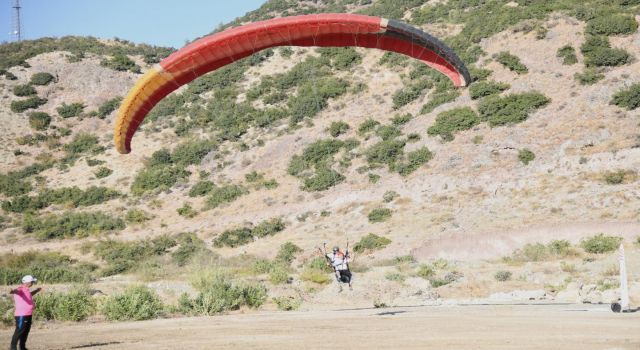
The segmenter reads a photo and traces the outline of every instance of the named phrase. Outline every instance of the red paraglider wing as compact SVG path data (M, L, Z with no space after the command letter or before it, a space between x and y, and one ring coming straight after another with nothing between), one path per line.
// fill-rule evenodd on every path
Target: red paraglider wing
M470 76L465 66L455 53L440 41L426 33L400 22L377 17L349 14L320 14L286 17L253 23L230 29L199 39L169 56L146 73L131 90L121 106L116 123L114 141L119 153L129 153L131 140L138 127L148 112L164 97L179 87L192 81L202 75L267 48L278 46L310 46L333 47L353 46L379 49L396 52L419 59L447 76L457 86L464 86L470 82Z

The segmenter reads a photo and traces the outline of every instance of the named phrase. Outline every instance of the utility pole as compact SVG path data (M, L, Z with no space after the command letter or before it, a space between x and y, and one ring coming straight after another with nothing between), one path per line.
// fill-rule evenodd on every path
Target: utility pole
M12 29L11 34L14 41L20 42L22 39L22 28L20 12L21 8L20 4L20 0L13 0L13 4Z

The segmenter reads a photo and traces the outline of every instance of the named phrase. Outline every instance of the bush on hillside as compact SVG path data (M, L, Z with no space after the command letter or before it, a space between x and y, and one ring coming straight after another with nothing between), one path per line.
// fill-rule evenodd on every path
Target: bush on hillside
M601 80L605 77L598 69L591 67L585 69L582 73L575 73L574 78L582 85L592 85Z
M530 150L525 148L526 149L520 149L518 155L518 159L525 165L529 165L527 164L535 159L535 154L531 151Z
M87 287L75 287L67 292L55 292L51 293L47 292L41 293L35 296L34 300L37 310L36 316L38 319L79 322L84 320L95 312L96 306L96 301L92 297Z
M619 66L631 62L632 57L628 52L622 49L611 48L609 40L606 36L588 36L581 47L581 51L585 58L585 65L589 67L612 66Z
M99 106L97 114L98 118L103 119L105 118L118 108L118 107L122 101L122 97L116 97L114 98L109 100L105 102L101 105Z
M504 66L510 70L515 72L518 74L524 74L528 72L527 66L521 63L520 59L516 56L509 53L509 52L504 51L499 53L496 57L496 61Z
M121 54L116 54L108 59L104 59L100 62L101 66L107 67L117 71L129 71L135 73L141 73L141 68L132 60L128 56Z
M565 65L572 65L577 63L578 61L574 47L569 44L558 49L556 56L560 58L562 58L564 66Z
M348 124L342 121L338 121L336 122L332 122L329 128L328 127L329 134L333 137L337 137L342 134L343 134L348 131L350 127L349 126Z
M221 187L216 187L211 190L209 196L206 200L206 205L208 209L216 208L223 204L232 202L249 192L241 186L237 185L226 185Z
M603 35L608 36L612 35L629 34L635 33L638 28L638 24L632 15L623 14L609 13L594 18L588 21L585 32L592 35Z
M488 121L490 126L493 127L522 122L528 118L529 113L548 104L551 100L542 94L537 92L527 92L529 93L510 94L504 97L496 96L490 96L484 99L479 103L478 110L481 118Z
M622 241L622 237L603 235L605 234L601 233L594 236L587 238L582 239L580 243L581 246L586 252L591 253L599 254L611 252L616 250L619 246Z
M490 81L480 81L482 82L477 82L471 85L469 88L470 97L473 99L477 99L491 95L498 94L510 88L510 84Z
M179 310L183 313L191 315L215 315L227 311L236 310L243 306L247 306L251 308L258 308L267 300L267 289L261 285L238 285L231 282L227 277L220 275L216 275L208 278L203 278L195 287L200 291L195 298L191 299L188 295L184 294L180 297L179 304Z
M612 98L610 104L619 106L628 110L633 110L640 107L640 83L637 83L630 86L626 89L621 90L615 93Z
M37 93L35 89L32 85L26 84L24 85L18 85L13 88L13 92L15 96L24 97L34 95L38 94Z
M55 215L51 214L42 217L26 216L23 221L22 226L24 233L33 233L35 237L39 240L57 239L86 236L90 234L98 234L104 232L123 230L126 226L122 219L112 217L100 212L84 212L72 213L68 212L60 215Z
M429 113L439 106L453 101L460 96L460 92L456 90L440 92L433 93L430 97L429 101L421 108L420 113L421 114Z
M54 76L49 73L45 72L40 72L32 75L30 79L30 84L42 86L47 85L55 80Z
M392 242L390 239L376 235L372 233L370 233L363 237L354 245L353 250L358 253L363 253L367 251L371 251L378 250L382 249Z
M188 194L191 197L199 197L204 196L210 193L215 187L214 183L210 181L206 180L202 180L202 181L197 182L190 190Z
M475 111L468 107L458 108L439 113L433 126L429 127L427 131L428 135L440 135L444 141L450 141L454 139L454 133L460 131L467 130L480 123L480 119Z
M42 112L32 112L30 113L29 114L29 123L32 128L39 131L47 129L50 124L51 120L51 116L49 114Z
M263 221L253 227L245 227L227 230L223 232L217 237L213 241L214 246L219 247L227 246L228 247L236 247L247 244L258 238L275 235L277 233L282 231L286 226L285 222L280 218L271 218L273 219Z
M40 282L45 283L75 283L88 282L91 280L92 272L98 267L92 264L79 263L68 256L55 252L28 251L20 254L10 253L0 255L0 285L13 285L18 284L20 280L24 275L31 274L37 277Z
M102 312L108 320L114 321L135 320L146 320L155 318L162 314L164 307L162 302L156 292L144 286L130 286L123 293L114 295L108 298L104 303L102 307Z
M368 218L369 222L375 223L379 222L383 222L387 220L392 217L392 212L390 209L386 208L377 208L368 213Z
M10 106L11 111L16 113L20 113L25 111L29 109L35 109L47 103L47 99L38 97L34 96L24 100L11 101Z

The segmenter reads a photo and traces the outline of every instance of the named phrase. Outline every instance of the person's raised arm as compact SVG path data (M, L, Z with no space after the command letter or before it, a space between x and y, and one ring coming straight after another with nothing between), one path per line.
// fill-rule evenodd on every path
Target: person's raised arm
M17 290L15 289L11 289L9 292L9 294L16 294L17 292Z
M34 289L36 290L31 291L31 294L34 295L38 293L43 289L39 287L39 288Z

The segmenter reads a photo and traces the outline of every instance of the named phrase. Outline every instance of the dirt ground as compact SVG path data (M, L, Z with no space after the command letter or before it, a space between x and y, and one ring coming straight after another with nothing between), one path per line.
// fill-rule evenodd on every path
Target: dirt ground
M162 319L142 322L59 324L33 329L28 343L30 350L84 349L265 349L324 349L334 346L350 349L521 349L640 349L640 313L614 314L604 305L483 305L479 306L437 306L297 312L263 312L212 317ZM11 332L3 329L0 333L2 346L8 345Z

